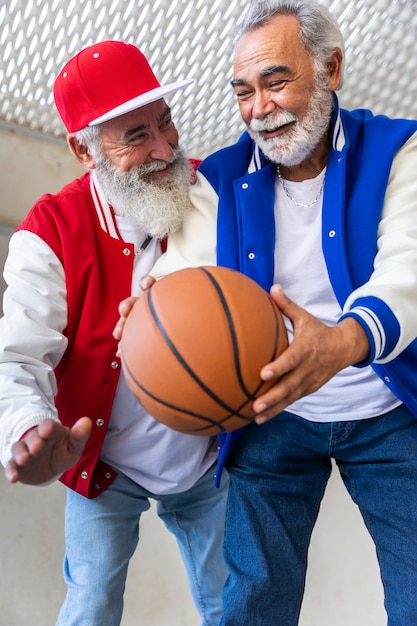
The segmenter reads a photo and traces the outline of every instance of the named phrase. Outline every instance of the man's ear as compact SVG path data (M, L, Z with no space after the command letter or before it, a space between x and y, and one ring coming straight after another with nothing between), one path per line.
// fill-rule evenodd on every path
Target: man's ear
M75 134L67 134L67 142L70 149L73 154L78 161L88 169L95 169L95 161L89 152L89 148L85 145L80 143L77 139Z
M339 48L334 48L331 58L327 63L328 86L332 91L336 91L341 85L343 77L343 51Z

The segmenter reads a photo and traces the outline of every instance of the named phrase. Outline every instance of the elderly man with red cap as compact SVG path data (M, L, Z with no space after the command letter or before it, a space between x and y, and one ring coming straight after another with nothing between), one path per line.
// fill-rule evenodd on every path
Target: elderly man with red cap
M178 229L190 208L188 194L193 167L179 147L178 134L164 96L192 84L192 79L161 86L142 53L134 45L108 40L83 49L63 67L54 84L55 103L67 130L70 150L87 171L55 194L42 195L13 235L5 268L4 316L0 321L0 453L8 481L42 485L58 478L67 486L65 578L68 592L57 622L58 626L115 626L120 624L128 563L138 543L140 514L150 508L150 499L155 499L158 513L177 540L186 567L193 597L204 626L218 625L222 614L221 591L227 574L222 557L223 520L228 483L226 475L219 490L214 487L214 466L218 452L215 438L195 437L170 430L145 413L126 386L112 331L118 318L118 303L130 294L140 294L139 278L149 272L160 254L166 235Z

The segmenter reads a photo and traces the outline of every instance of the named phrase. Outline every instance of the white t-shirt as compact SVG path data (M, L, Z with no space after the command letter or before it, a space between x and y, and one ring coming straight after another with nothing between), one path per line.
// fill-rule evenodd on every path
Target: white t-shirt
M281 285L286 295L297 304L329 326L336 324L342 313L330 283L322 249L322 194L312 206L306 207L297 206L288 196L284 190L282 182L277 176L275 186L275 217L276 227L275 272L274 282ZM369 366L362 368L351 366L341 371L317 391L302 398L290 405L286 410L309 420L317 422L356 420L377 416L393 409L401 403L388 389ZM309 204L318 196L325 176L325 169L316 178L298 182L284 181L289 194L300 204ZM289 340L293 340L293 329L289 320L285 319Z

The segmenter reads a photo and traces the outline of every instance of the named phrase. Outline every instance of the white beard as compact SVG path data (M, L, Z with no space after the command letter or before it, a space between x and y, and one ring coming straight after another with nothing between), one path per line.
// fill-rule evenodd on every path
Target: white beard
M191 175L190 164L181 149L176 149L171 163L172 171L164 177L153 180L149 180L147 176L150 172L166 169L167 161L157 160L150 164L130 168L127 172L123 172L116 168L106 156L101 153L95 156L96 168L96 174L107 200L117 215L132 218L137 222L146 233L154 237L160 238L179 229L192 206L189 196L189 189L191 181Z
M252 119L247 130L252 138L258 145L267 158L273 162L289 167L297 165L306 159L320 142L328 128L333 104L333 96L326 86L322 86L322 82L319 75L316 83L305 118L301 124L298 117L286 110L278 110L270 113L261 120ZM267 130L273 130L292 121L297 122L284 135L268 139L261 136L260 131Z

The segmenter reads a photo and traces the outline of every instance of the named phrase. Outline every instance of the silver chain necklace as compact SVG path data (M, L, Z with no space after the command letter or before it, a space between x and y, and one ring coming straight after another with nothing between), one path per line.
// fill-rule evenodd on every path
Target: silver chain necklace
M324 186L324 178L321 185L321 186L317 195L313 201L307 204L301 203L296 200L290 193L288 188L285 183L284 179L282 178L279 165L277 163L276 168L277 174L282 184L283 189L288 198L290 199L293 204L299 207L305 208L309 208L313 206L318 201L322 194Z

